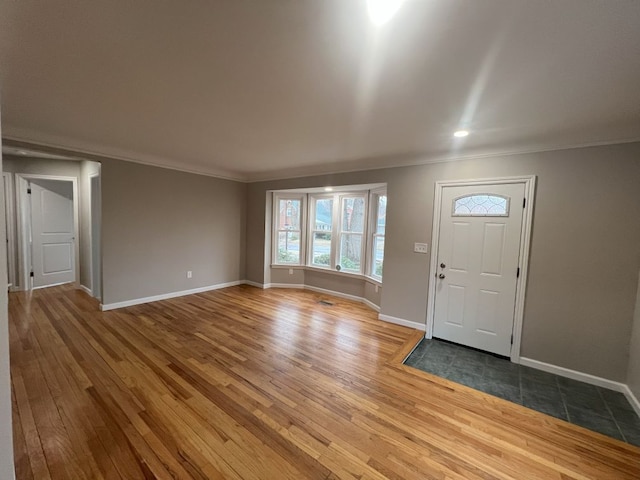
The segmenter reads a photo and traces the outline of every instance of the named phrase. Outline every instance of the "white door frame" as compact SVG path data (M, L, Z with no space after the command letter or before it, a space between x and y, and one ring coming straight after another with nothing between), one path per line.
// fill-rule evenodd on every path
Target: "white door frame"
M34 179L61 181L68 181L73 183L73 210L74 232L74 285L79 288L79 263L80 259L79 242L79 212L78 189L78 181L77 177L58 176L48 175L16 173L17 206L18 218L18 247L20 290L32 290L32 284L30 276L31 268L31 252L30 248L31 226L31 218L30 205L27 190L28 181Z
M94 253L97 244L99 250L97 253L98 258L97 262L101 264L101 239L94 238L94 222L98 223L99 236L101 236L102 227L101 222L101 210L102 206L101 197L101 171L89 175L89 191L90 207L89 212L90 220L89 224L90 240L90 254L91 260L89 265L91 284L91 295L100 300L102 299L101 274L102 270L101 265L96 265L96 260ZM93 204L95 195L93 183L93 178L97 178L97 190L100 199L97 206ZM96 280L99 275L100 277L97 283Z
M13 173L7 172L3 172L3 183L6 188L5 195L5 206L7 230L6 234L8 239L7 248L7 252L9 259L8 270L8 279L10 292L17 289L17 281L15 269L15 249L15 225L16 219L14 202L15 204Z
M445 187L458 186L476 186L502 184L524 184L526 201L523 213L520 241L520 252L518 262L520 274L516 281L516 293L513 328L513 341L510 358L512 362L519 363L520 357L521 340L529 256L535 192L536 175L528 176L506 177L480 179L445 181L438 181L435 185L435 190L430 267L429 271L431 275L437 272L442 200L442 192ZM428 282L427 313L425 338L430 339L433 335L435 311L435 293L436 283L431 277Z

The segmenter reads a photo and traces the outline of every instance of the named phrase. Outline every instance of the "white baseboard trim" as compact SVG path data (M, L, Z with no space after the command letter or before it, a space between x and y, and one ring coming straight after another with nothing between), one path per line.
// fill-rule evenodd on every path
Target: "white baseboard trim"
M404 326L423 331L426 331L426 324L403 319L383 314L379 314L378 317L379 319L387 322L396 324Z
M264 285L264 289L273 288L286 288L307 290L343 298L362 303L366 305L379 313L380 307L365 298L340 292L304 284L269 283Z
M260 283L247 280L244 280L242 283L258 288L263 289L265 288L265 285Z
M240 285L245 283L244 279L238 281L234 281L187 290L175 292L140 298L107 304L100 304L100 310L105 311L127 307L147 303L163 300L215 290L228 287Z
M628 390L627 385L600 377L566 368L543 362L524 357L520 357L520 364L526 366L564 377L580 381L597 386L624 393Z
M93 296L91 289L81 284L79 285L79 289L83 290L86 293L91 296Z
M628 386L629 385L624 385L625 388L623 392L638 416L640 416L640 399L637 398Z

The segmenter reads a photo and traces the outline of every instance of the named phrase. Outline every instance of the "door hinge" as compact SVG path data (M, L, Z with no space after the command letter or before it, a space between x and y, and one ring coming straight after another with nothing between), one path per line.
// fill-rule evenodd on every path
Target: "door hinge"
M510 341L512 346L513 344L513 333L511 336L511 340Z
M32 192L31 188L27 188L27 194L31 194Z
M526 198L523 198L523 208L527 207L526 206Z
M34 273L32 270L30 273L30 277L34 277Z
M518 279L520 275L520 267L517 267L517 271L516 276Z

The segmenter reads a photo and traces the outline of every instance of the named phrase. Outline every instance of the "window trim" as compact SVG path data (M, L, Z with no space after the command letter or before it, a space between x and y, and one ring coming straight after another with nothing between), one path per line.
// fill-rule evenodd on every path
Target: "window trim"
M294 193L274 192L272 202L272 241L271 264L284 267L304 266L306 255L305 247L306 243L306 214L307 210L306 203L306 195L301 193ZM282 230L278 228L279 224L280 214L279 204L280 200L300 200L300 221L299 230L292 231L299 231L300 235L300 243L298 263L280 263L277 261L278 257L278 239L280 232L290 232L291 230Z
M367 263L366 276L382 283L382 276L375 275L374 261L375 263L375 253L374 251L377 237L385 238L386 243L386 220L385 223L385 234L377 234L377 219L379 212L379 200L380 196L388 197L386 187L369 191L370 200L370 213L368 229L368 241L371 243L367 245ZM384 253L383 255L383 264L384 262Z
M385 236L376 234L377 203L373 199L379 195L387 195L387 189L385 185L378 184L369 188L360 188L365 186L354 186L353 190L346 186L330 193L321 191L317 188L272 191L271 234L271 268L282 269L287 268L309 270L348 276L352 278L359 278L375 285L382 286L382 276L375 276L372 264L375 255L372 251L374 236ZM362 233L352 233L361 236L361 246L360 267L359 271L335 269L339 262L342 236L353 232L342 232L343 213L342 208L343 200L350 197L362 198L364 202L364 225ZM293 199L301 201L300 235L301 239L299 263L277 263L279 234L285 230L278 229L279 223L279 202L284 199ZM313 242L314 234L322 231L315 229L316 202L322 199L332 199L331 222L331 237L329 266L313 265Z

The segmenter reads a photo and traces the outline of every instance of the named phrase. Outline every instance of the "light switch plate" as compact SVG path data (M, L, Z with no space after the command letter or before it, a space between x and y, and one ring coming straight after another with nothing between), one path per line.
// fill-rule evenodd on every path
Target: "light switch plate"
M427 254L428 252L428 244L424 243L415 243L414 246L414 252L423 254Z

